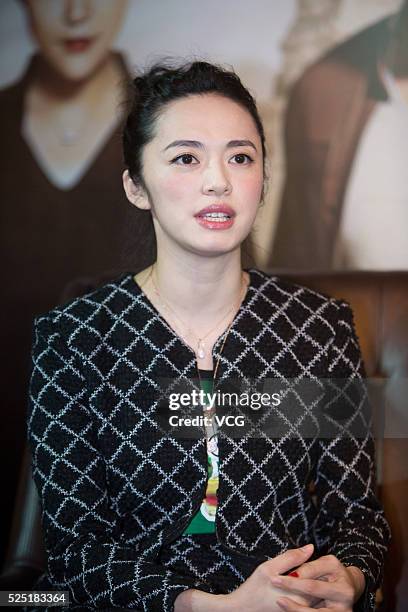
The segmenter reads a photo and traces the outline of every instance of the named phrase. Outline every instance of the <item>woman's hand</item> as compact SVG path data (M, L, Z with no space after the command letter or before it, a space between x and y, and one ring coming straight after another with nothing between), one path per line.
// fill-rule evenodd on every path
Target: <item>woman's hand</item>
M272 585L272 580L274 576L285 573L302 564L310 557L313 551L313 545L307 545L306 547L288 550L274 558L260 564L248 578L236 590L229 594L224 596L224 606L222 609L226 611L243 612L279 612L280 609L277 603L284 593L280 588ZM303 606L308 606L316 604L319 599L312 595L306 594L300 594L292 593L292 599Z
M359 598L365 589L365 579L363 573L356 567L346 567L333 555L326 555L314 561L305 563L296 570L298 576L276 576L271 579L272 584L279 588L287 590L287 596L279 598L277 603L281 609L290 612L306 612L317 608L321 610L335 610L339 612L352 612L353 605ZM322 600L314 607L306 607L298 604L292 594L318 598Z
M184 591L176 599L174 608L176 612L203 612L209 609L219 612L279 612L278 600L286 592L271 585L272 577L287 572L304 564L313 552L313 545L308 545L302 548L288 550L272 559L261 563L245 581L234 591L226 595L212 595L195 589ZM318 600L312 595L291 593L292 601L308 606L316 604Z

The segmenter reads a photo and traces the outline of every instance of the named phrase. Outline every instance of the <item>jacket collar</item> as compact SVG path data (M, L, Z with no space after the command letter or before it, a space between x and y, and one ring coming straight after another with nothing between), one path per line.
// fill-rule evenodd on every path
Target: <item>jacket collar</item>
M238 371L234 371L234 363L245 348L246 343L257 335L265 317L265 309L270 310L272 305L264 297L262 289L272 279L267 274L255 268L246 268L249 275L249 284L243 300L235 315L230 329L225 329L215 342L212 351L215 364L219 360L214 389L226 377L238 375ZM152 319L151 336L156 349L161 351L163 355L163 377L168 373L168 365L166 361L167 357L180 376L185 376L191 379L197 376L197 361L195 353L169 325L136 282L133 273L127 273L124 277L121 288L136 297L137 307L133 309L134 316L140 319L132 321L138 329L145 326L147 319ZM257 374L247 369L249 376Z

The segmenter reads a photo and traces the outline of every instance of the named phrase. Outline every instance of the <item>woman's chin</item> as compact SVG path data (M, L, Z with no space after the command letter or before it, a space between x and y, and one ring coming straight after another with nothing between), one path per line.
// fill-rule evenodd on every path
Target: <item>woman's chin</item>
M105 54L101 56L93 54L89 56L85 53L81 56L71 57L64 53L61 57L54 56L50 62L54 71L58 78L74 85L82 82L86 82L95 72L105 59Z
M226 256L240 249L240 242L234 241L226 241L222 244L202 244L204 243L192 245L188 250L190 252L202 257L210 258Z

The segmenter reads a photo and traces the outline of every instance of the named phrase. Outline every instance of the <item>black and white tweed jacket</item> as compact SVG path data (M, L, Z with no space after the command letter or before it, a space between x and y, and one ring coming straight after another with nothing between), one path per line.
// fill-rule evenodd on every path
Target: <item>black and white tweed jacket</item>
M195 354L172 330L128 273L85 295L37 317L34 321L28 426L33 462L33 476L41 499L43 528L48 558L48 579L54 588L70 591L72 603L84 609L119 607L152 611L172 610L175 597L189 587L214 592L210 584L193 577L174 574L156 561L160 548L179 536L201 503L208 473L205 435L183 440L164 434L159 424L156 382L160 379L193 379L197 375ZM358 609L373 610L374 593L381 580L383 560L389 538L389 529L374 491L374 445L369 431L362 437L338 435L324 440L318 434L304 439L298 430L299 418L293 419L286 435L234 438L219 432L220 475L216 521L217 539L226 549L245 554L256 565L290 548L314 542L317 555L333 553L345 564L358 566L365 574L367 587ZM226 332L219 337L213 348L214 359L220 358L215 388L229 377L318 379L333 376L345 379L362 379L364 371L349 304L250 268L250 285L221 351ZM351 418L367 419L358 403ZM275 417L284 419L277 406ZM314 496L309 490L314 481Z

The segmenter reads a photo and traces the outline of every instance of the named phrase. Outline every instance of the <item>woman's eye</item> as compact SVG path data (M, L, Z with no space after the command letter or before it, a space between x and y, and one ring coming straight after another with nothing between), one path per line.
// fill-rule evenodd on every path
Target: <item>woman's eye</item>
M195 159L195 161L197 161L195 157L193 155L189 154L183 154L171 160L171 163L179 165L192 165Z
M235 159L237 164L242 165L246 163L250 163L254 160L247 154L241 154L243 153L234 155L232 159Z

